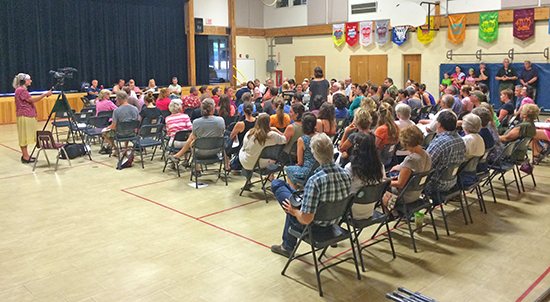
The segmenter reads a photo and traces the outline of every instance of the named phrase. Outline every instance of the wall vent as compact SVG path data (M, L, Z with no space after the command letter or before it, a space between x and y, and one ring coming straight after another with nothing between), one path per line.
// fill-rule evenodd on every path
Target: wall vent
M369 3L364 3L351 5L351 14L356 14L373 13L377 12L377 2L367 2Z
M293 44L293 38L291 37L275 37L275 43L276 45L287 44Z

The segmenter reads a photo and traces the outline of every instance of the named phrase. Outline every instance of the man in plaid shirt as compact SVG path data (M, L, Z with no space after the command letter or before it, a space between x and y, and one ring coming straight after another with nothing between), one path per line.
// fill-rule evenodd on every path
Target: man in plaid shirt
M440 191L448 191L456 185L456 179L451 181L445 181L441 180L435 184L435 180L439 178L445 167L449 165L461 163L465 161L465 155L466 149L463 139L456 133L457 121L457 117L455 113L451 111L441 111L437 119L438 126L437 131L437 135L428 147L426 151L430 154L432 163L432 169L436 171L434 173L425 187L430 193L436 185Z
M307 181L304 191L301 207L295 207L291 205L288 199L295 190L282 180L277 179L273 181L271 185L272 191L279 202L287 214L282 237L283 241L282 245L275 245L271 247L272 252L288 257L295 246L297 242L297 238L289 234L289 227L301 232L305 225L312 223L321 227L329 227L338 222L340 218L326 222L318 222L313 219L320 203L327 203L340 201L348 197L350 193L351 181L349 174L333 162L333 147L331 139L325 133L320 133L313 136L311 140L311 147L313 155L320 165L313 175Z

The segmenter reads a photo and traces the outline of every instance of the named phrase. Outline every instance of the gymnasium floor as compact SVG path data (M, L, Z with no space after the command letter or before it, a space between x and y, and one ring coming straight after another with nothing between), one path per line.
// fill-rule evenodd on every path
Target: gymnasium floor
M436 241L431 227L417 235L418 253L414 253L405 226L392 232L398 258L392 259L387 241L374 246L363 252L367 270L358 281L351 261L323 272L322 279L325 298L318 297L314 268L306 262L294 261L284 277L280 274L286 259L270 252L269 246L280 243L285 214L272 196L266 205L260 186L254 186L253 193L237 194L245 179L240 176L231 176L227 187L213 176L203 176L210 186L198 189L190 186L188 170L179 179L173 170L162 173L160 154L153 162L146 160L144 171L137 159L132 168L116 171L116 159L97 154L98 146L93 146L93 162L83 157L73 161L73 167L63 160L57 173L41 159L34 174L31 165L21 165L15 124L0 126L0 296L0 301L117 301L387 301L384 294L403 286L441 301L533 301L550 287L550 197L550 166L546 161L535 169L537 188L529 178L525 179L526 193L519 195L514 186L510 189L512 201L507 201L501 184L495 181L498 201L495 205L486 194L488 214L480 213L478 205L471 207L475 224L466 226L459 211L449 214L451 236L446 236L439 212L435 211L440 240ZM349 250L349 242L327 252L330 259ZM374 230L366 230L360 241L366 241Z

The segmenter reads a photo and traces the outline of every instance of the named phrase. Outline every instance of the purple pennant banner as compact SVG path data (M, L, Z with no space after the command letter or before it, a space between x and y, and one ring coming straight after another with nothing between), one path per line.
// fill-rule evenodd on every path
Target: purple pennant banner
M521 40L526 40L534 35L534 8L529 8L531 9L526 9L514 10L513 27L513 36Z

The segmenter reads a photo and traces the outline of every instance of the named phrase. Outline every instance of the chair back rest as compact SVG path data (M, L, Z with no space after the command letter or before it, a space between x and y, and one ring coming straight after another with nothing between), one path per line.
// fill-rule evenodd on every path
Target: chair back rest
M162 115L155 118L147 117L143 119L142 119L141 123L142 127L144 125L149 125L162 124L164 119Z
M143 138L148 138L159 139L162 137L163 133L163 127L165 127L161 124L151 124L147 125L142 125L139 130L140 136Z
M436 106L432 108L432 112L438 112L441 108L441 103L440 103L436 105L434 105Z
M479 163L480 160L484 155L483 156L473 157L466 161L461 164L458 171L458 174L467 173L476 173L477 171L477 167Z
M431 108L430 106L424 106L423 108L422 106L419 113L422 114L428 113Z
M170 115L171 115L171 112L168 110L161 110L162 117L165 118Z
M140 120L132 120L134 121L120 122L116 123L115 134L117 139L118 138L128 138L137 137L138 132L140 124Z
M516 140L516 144L513 149L512 154L519 150L526 150L532 139L533 138L529 138L525 137L526 138L521 138L523 139Z
M87 123L88 118L92 116L92 112L82 111L79 113L75 113L74 116L74 120L78 123Z
M478 163L478 165L485 164L487 163L488 156L494 148L494 147L490 148L489 148L485 150L484 154L480 159Z
M37 141L36 144L37 148L48 149L55 149L55 142L51 131L37 131L36 133L37 137Z
M383 165L387 166L387 165L391 164L397 150L397 143L393 143L395 144L386 144L382 149L380 152L381 160Z
M107 117L112 118L113 114L113 110L109 110L111 111L101 111L97 113L97 116L109 116Z
M55 119L67 119L69 116L70 115L69 112L65 111L56 111L55 115ZM73 112L74 114L74 109Z
M398 199L402 199L402 197L406 192L411 191L422 191L428 179L432 173L434 171L426 171L428 172L417 173L413 173L410 177L405 186L401 192Z
M184 111L184 113L190 117L191 117L192 114L195 108L189 107L190 108L186 108Z
M237 122L235 122L237 121L233 122L226 127L226 130L230 132L232 132Z
M424 142L423 140L422 146L423 148L427 148L433 139L435 138L436 134L437 133L433 132L424 137Z
M224 137L203 137L201 138L197 138L194 142L194 147L195 149L206 150L211 150L224 149L225 146L224 141Z
M314 221L318 222L331 221L337 219L341 217L345 217L346 213L350 208L349 206L353 199L353 194L340 200L332 202L322 202L318 204L317 210L314 217Z
M515 141L509 142L509 143L505 145L501 152L501 154L497 157L497 161L501 161L506 159L510 157L513 153L515 147L518 142L517 140Z
M82 107L81 113L86 112L91 113L91 115L95 115L96 111L96 106L88 106L83 108Z
M310 170L308 174L305 179L306 183L307 181L315 172L320 165L318 161L316 159ZM305 186L305 181L304 184Z
M336 121L337 131L344 128L346 126L348 119L346 118L337 118Z
M391 180L387 179L375 185L367 185L363 187L354 195L353 202L355 204L369 204L374 203L382 199L385 193L391 184Z
M445 166L441 172L439 179L440 180L446 181L450 181L455 180L458 174L459 169L463 163L459 163L455 164L452 164Z
M90 117L89 117L87 122L88 124L88 126L92 126L96 128L104 128L108 126L110 117L106 116L92 116Z
M179 130L181 131L177 131L174 136L174 142L177 141L186 141L189 137L192 132L192 130Z
M285 147L285 144L279 144L281 145L276 145L264 147L258 159L258 160L262 159L279 160L280 157L284 147Z

